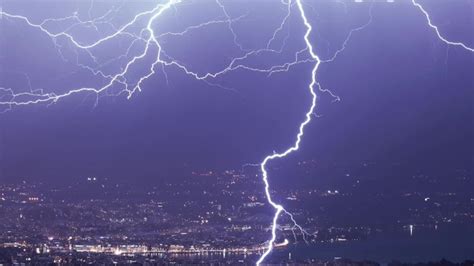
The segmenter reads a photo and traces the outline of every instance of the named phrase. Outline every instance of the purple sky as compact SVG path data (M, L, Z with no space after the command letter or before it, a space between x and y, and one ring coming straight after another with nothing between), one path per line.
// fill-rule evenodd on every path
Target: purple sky
M152 180L179 176L183 169L239 168L242 164L260 162L265 155L288 147L293 141L310 101L307 89L312 63L305 63L271 76L242 70L233 72L214 81L236 91L226 90L196 81L172 67L167 68L168 85L161 71L146 82L142 92L136 94L129 100L124 96L100 98L98 106L94 107L95 97L82 94L68 98L50 106L40 105L20 107L0 115L0 179L37 178L45 180L69 180L89 176L109 177L119 180ZM317 77L323 87L331 90L343 100L334 103L329 94L320 93L317 112L321 117L315 118L307 129L301 151L287 159L290 163L315 158L325 164L371 161L408 163L411 167L427 168L472 167L473 145L474 54L456 47L449 47L439 41L423 15L406 0L391 4L375 3L372 11L373 21L365 29L355 32L344 50L335 61L321 66ZM83 84L94 84L95 80L71 63L62 61L50 39L14 20L0 19L0 87L23 89L29 86L24 74L28 75L33 88L46 88L50 91L61 92ZM192 33L181 38L168 38L163 44L168 54L196 70L209 71L216 70L241 53L232 41L232 37L225 24ZM315 31L311 38L321 58L328 58L340 47L350 30L366 23L369 18L369 3L343 5L337 2L307 1L308 15ZM265 1L238 4L230 1L228 5L230 16L244 18L234 24L239 43L251 50L263 46L285 14L284 6ZM474 46L474 7L472 1L424 2L434 21L448 38ZM160 32L182 29L197 22L223 16L211 1L201 4L196 1L170 13L157 27ZM28 1L6 1L0 3L5 11L29 16L39 22L49 16L68 16L74 9L86 14L89 6L74 0L62 6L53 2L35 5ZM256 58L256 64L275 64L290 58L303 47L303 27L300 18L294 15L283 31L290 33L285 50L280 56ZM123 49L122 45L113 43L103 49L104 58L116 56L115 50ZM142 7L131 6L117 16L117 24ZM65 40L59 40L64 56L69 59L75 56ZM94 15L98 16L110 7L102 1ZM95 37L76 31L84 42ZM274 43L277 48L284 41L280 36ZM279 183L286 184L287 177L278 176Z

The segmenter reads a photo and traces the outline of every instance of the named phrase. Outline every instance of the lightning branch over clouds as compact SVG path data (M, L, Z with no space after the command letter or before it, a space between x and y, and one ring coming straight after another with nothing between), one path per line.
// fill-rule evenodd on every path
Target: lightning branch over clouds
M234 37L234 44L244 51L242 45L237 42L237 36L231 24L245 16L231 19L224 6L220 1L216 0L216 2L222 10L225 18L205 22L197 25L193 25L180 32L169 32L156 34L153 25L167 10L180 4L183 0L171 0L156 5L153 9L141 12L134 16L132 20L118 28L114 32L91 43L85 43L78 40L69 31L81 25L97 29L97 24L107 24L114 27L111 23L105 20L112 11L94 19L83 21L75 13L71 16L60 18L50 18L39 23L35 23L25 16L9 13L2 9L0 14L3 19L19 21L34 29L38 30L50 38L57 48L61 56L60 47L57 43L60 38L68 40L73 47L88 54L93 61L98 62L93 50L120 37L128 37L132 40L125 54L120 55L113 60L93 67L77 62L76 65L83 69L90 71L94 76L99 76L107 81L102 87L82 87L69 90L63 93L48 92L44 89L39 89L32 91L16 93L12 88L0 88L0 106L7 106L8 110L14 106L18 106L44 103L48 104L55 103L62 99L75 94L86 93L99 95L113 91L119 85L122 89L115 91L114 95L126 94L129 100L134 93L142 89L142 84L155 73L157 66L178 68L188 75L196 79L212 85L219 85L210 82L209 79L215 79L236 70L244 70L269 74L288 71L291 66L309 61L308 59L301 61L297 52L295 62L289 62L278 65L271 65L265 68L248 65L244 61L262 54L281 54L282 50L271 49L270 47L276 36L285 24L289 14L286 15L281 24L274 32L266 47L261 49L247 51L241 56L232 58L227 66L218 71L201 73L192 70L184 64L174 59L163 50L160 43L161 39L172 36L183 36L191 31L199 29L215 24L227 24L229 30ZM149 71L135 82L131 82L127 79L131 68L150 56L154 56L156 60L150 65ZM130 56L132 49L139 44L145 44L142 52L128 60L118 73L106 74L100 68L105 65L110 65ZM56 32L47 28L52 23L62 23L66 21L74 21L73 25L62 31ZM138 34L128 30L137 25L142 20L146 20L146 25ZM282 4L288 5L288 12L290 12L291 1L287 3L282 0Z
M411 0L412 4L416 7L423 13L426 18L428 24L435 32L438 38L443 42L448 45L454 46L461 47L466 50L472 52L474 52L474 48L470 47L465 44L461 42L451 41L445 38L440 32L437 26L432 23L429 13L425 10L423 6L415 0Z

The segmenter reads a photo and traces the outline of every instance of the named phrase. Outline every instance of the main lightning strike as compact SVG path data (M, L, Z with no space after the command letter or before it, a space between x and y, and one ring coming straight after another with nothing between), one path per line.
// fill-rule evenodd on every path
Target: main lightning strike
M316 54L310 41L309 37L312 31L312 27L307 18L301 0L295 0L302 20L307 30L304 36L304 40L311 58L316 62L312 70L311 83L308 85L308 89L311 95L311 105L305 116L306 116L305 120L300 124L298 133L294 145L283 152L279 153L275 153L266 157L263 161L260 166L262 173L265 186L265 192L267 199L271 206L276 210L273 218L271 231L272 236L267 245L267 248L257 262L257 266L260 265L271 252L273 248L276 238L276 231L279 217L282 212L289 214L282 205L273 201L270 191L270 185L268 179L267 164L271 161L278 158L282 158L299 149L306 125L310 124L316 105L317 95L315 91L315 86L319 87L319 83L317 83L316 77L317 71L321 62L320 58ZM292 220L296 223L290 214Z
M291 214L285 210L283 206L273 201L270 192L270 186L268 180L267 164L271 161L278 158L282 158L299 149L301 140L304 134L304 127L311 122L311 118L314 112L316 105L317 95L315 92L315 86L318 86L320 91L328 92L339 101L339 98L330 91L322 89L316 79L316 75L320 64L334 61L338 54L346 48L347 43L354 32L362 30L372 22L372 4L369 11L369 21L363 25L350 31L341 48L329 59L321 60L315 53L312 45L308 38L313 28L306 17L304 8L300 0L296 0L297 5L302 19L307 30L304 36L305 42L312 59L316 62L312 71L312 80L308 87L312 97L312 103L306 115L306 119L300 125L296 140L293 146L281 153L275 153L266 157L263 161L260 166L263 175L263 179L265 186L265 191L268 201L275 210L272 225L272 237L268 243L266 251L262 255L257 262L257 266L260 265L271 252L275 243L276 237L276 231L280 214L283 212L290 215L292 221L299 227ZM434 29L439 39L449 45L459 46L471 52L474 52L474 48L469 47L463 43L450 41L443 37L440 33L437 26L432 23L429 14L416 0L412 0L413 5L417 7L422 11L426 18L430 27ZM300 61L296 60L295 63Z

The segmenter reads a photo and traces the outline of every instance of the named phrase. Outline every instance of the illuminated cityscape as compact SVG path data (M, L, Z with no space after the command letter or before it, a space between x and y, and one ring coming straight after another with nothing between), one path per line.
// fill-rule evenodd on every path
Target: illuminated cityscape
M12 261L20 263L43 260L48 263L73 261L94 263L105 262L207 262L250 263L266 249L263 245L270 229L267 221L273 212L265 204L263 192L259 189L261 181L253 168L241 170L219 170L191 171L182 182L166 182L151 184L117 183L103 177L88 177L71 184L45 183L28 180L1 185L0 190L0 213L2 250L13 252ZM415 236L420 232L433 232L447 228L470 226L474 221L474 199L469 191L460 192L459 188L471 186L473 181L465 170L450 173L458 176L456 184L449 189L435 177L431 177L420 173L412 176L407 188L421 184L435 184L436 190L406 190L398 193L383 192L382 183L379 191L366 194L366 204L347 204L343 207L342 202L354 201L369 187L375 187L370 172L381 166L361 162L359 166L341 167L337 170L343 173L350 168L358 167L360 175L356 180L349 179L347 173L335 178L341 181L338 187L326 187L322 185L320 189L297 188L278 190L279 195L285 195L285 203L302 223L308 234L304 236L287 220L282 220L275 248L288 262L303 262L309 259L291 254L291 248L300 245L310 246L319 243L334 245L363 241L377 235L384 235L389 232L404 236ZM318 167L316 160L297 162L297 171L303 173L313 173ZM400 209L395 213L390 213L393 207L375 215L363 214L364 210L374 210L380 205L391 206L395 204ZM319 202L314 207L305 206L305 202ZM341 206L336 209L329 206Z

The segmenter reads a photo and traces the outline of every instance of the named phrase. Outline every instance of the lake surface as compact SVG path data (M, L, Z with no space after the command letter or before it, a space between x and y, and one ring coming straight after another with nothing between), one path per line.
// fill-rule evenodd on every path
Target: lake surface
M288 258L288 253L291 253L293 259L307 259L311 258L325 260L331 260L336 257L340 257L358 261L365 260L369 260L381 263L386 263L395 260L403 262L419 262L438 261L444 258L454 262L460 262L469 259L474 259L474 224L472 225L447 225L439 226L438 230L417 228L415 226L412 237L407 231L374 234L363 240L331 243L303 244L292 245L288 249L275 251L273 255L275 259L282 258Z

